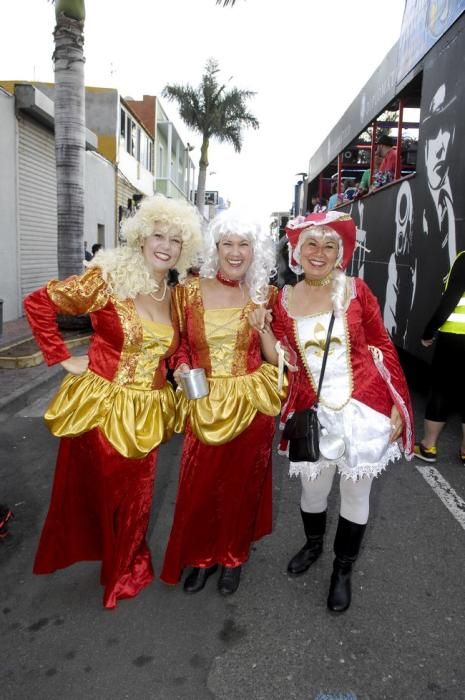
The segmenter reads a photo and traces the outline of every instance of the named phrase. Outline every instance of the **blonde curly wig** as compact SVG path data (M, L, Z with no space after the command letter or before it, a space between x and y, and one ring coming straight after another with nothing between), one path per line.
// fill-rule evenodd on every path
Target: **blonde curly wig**
M152 277L146 265L142 251L143 241L155 232L163 233L177 229L182 239L182 248L176 267L181 280L185 277L189 268L198 264L198 257L202 245L201 220L197 209L185 200L167 198L159 193L154 196L145 198L134 215L124 221L121 231L122 238L126 240L126 245L112 250L100 250L86 267L100 267L104 277L113 293L120 298L134 298L139 294L148 294L158 291L159 285Z

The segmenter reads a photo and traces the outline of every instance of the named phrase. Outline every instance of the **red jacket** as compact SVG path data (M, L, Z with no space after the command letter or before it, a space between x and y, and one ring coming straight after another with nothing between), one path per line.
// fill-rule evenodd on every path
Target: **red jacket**
M413 445L413 423L411 402L405 377L395 348L384 326L378 302L364 281L358 278L352 278L352 298L346 312L348 325L350 362L353 379L353 387L352 398L389 417L394 403L403 418L404 427L402 439L406 457L412 453ZM290 383L288 397L282 411L283 424L295 411L299 411L314 405L316 398L316 394L309 381L299 352L299 345L296 338L295 321L288 314L285 306L286 286L281 291L274 307L272 328L277 338L287 344L296 352L298 372L288 374ZM378 349L378 359L375 359L370 346Z

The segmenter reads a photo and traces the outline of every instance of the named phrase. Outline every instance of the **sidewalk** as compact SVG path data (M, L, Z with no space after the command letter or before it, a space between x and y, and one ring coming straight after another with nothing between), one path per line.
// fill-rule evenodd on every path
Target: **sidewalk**
M32 367L0 369L0 421L17 412L42 395L48 389L58 385L65 373L60 364L49 367L44 363ZM16 320L4 322L2 332L0 336L0 356L2 350L20 341L32 337L30 327L25 317Z

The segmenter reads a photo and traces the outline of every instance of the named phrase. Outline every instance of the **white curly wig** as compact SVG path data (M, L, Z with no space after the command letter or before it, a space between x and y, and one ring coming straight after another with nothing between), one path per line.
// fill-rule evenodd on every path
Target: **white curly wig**
M268 288L270 278L276 271L276 258L275 247L270 234L263 230L259 223L243 213L238 211L233 208L229 208L218 214L210 223L204 236L203 263L200 270L200 276L214 278L218 271L218 250L217 246L220 240L230 235L237 235L249 241L252 246L253 254L252 262L245 276L245 282L250 297L255 303L260 304L266 303L269 295Z
M146 265L142 250L144 240L156 231L161 232L177 229L182 239L182 248L176 267L181 280L185 278L188 268L197 265L202 242L201 221L198 210L185 200L167 198L160 194L143 199L135 215L125 220L122 226L121 234L128 244L115 249L99 251L86 267L99 267L112 292L121 299L134 298L139 294L148 294L158 291L159 285L152 277Z
M299 238L296 246L293 252L293 257L299 263L300 271L303 272L301 265L301 249L304 242L310 238L320 239L327 238L335 242L338 247L338 254L336 260L335 267L332 273L331 296L335 317L341 317L344 313L348 302L347 285L347 278L345 272L339 267L343 258L343 243L342 239L335 230L327 226L313 226L303 230Z

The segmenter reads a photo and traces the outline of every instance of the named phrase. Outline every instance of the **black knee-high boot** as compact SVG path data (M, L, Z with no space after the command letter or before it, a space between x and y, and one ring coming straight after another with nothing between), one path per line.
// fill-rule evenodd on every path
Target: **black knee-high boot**
M295 575L303 574L316 560L322 552L323 544L323 538L326 526L326 511L318 513L310 513L306 512L301 509L301 515L307 540L305 544L289 562L287 569L288 573Z
M329 609L335 612L344 612L350 606L351 600L351 580L352 566L357 558L366 527L366 525L361 525L350 521L339 515L339 519L334 544L334 549L335 557L331 579L327 604Z

